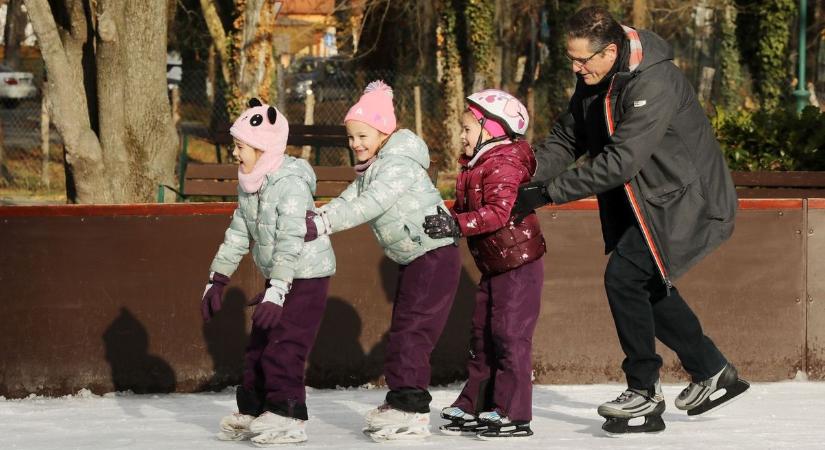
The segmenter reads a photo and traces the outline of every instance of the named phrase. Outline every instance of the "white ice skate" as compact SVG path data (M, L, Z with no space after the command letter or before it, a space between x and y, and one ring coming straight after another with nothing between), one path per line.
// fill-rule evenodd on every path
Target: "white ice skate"
M476 435L478 439L485 440L504 440L510 438L528 438L533 435L529 421L512 421L509 417L500 415L497 411L484 412L480 413L478 419L480 424L486 425L486 429L479 431Z
M726 404L744 392L749 388L749 383L739 378L737 370L732 364L727 364L716 375L698 383L690 383L679 395L674 404L678 409L687 410L688 415L697 415Z
M265 412L251 423L249 426L251 432L258 435L250 439L254 445L260 447L274 446L280 444L304 442L308 440L305 430L305 421L268 412Z
M250 424L255 420L254 416L238 413L233 413L233 414L223 417L220 423L220 431L216 436L218 440L227 441L238 441L251 438L256 433L252 433L249 428Z
M402 411L391 407L387 404L384 404L370 411L365 415L366 425L363 430L364 434L371 438L376 442L383 442L393 440L402 440L423 439L430 435L429 426L429 414L425 413L415 413Z
M441 433L447 435L476 435L478 432L486 430L487 426L480 424L477 417L464 411L460 408L451 406L442 409L441 414L442 418L451 422L439 427Z
M662 432L665 428L665 424L661 417L666 408L659 382L657 381L652 390L633 389L629 388L612 401L601 404L596 412L607 420L601 428L611 435L619 435L627 433L651 433ZM630 419L644 417L644 423L638 425L630 424Z

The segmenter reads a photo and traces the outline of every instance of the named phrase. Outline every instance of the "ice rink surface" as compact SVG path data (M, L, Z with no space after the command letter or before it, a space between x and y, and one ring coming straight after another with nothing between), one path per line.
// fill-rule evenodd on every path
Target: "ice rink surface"
M375 444L362 434L363 413L382 402L386 389L308 390L309 421L307 425L308 443L277 446L281 448L341 448L352 449L398 447L406 450L419 448L460 450L488 448L643 449L773 449L786 448L825 449L825 382L789 381L773 383L754 383L748 392L729 405L701 416L689 417L672 405L683 385L664 385L663 389L668 405L664 417L668 429L659 434L612 437L605 435L600 428L603 421L596 413L597 404L614 399L625 388L620 385L565 385L535 386L532 427L535 435L528 439L488 442L469 437L439 435L436 427L442 423L437 411L453 402L460 385L434 388L431 417L433 435L425 440ZM0 449L200 449L225 449L254 448L250 442L221 442L214 438L220 417L234 411L234 392L228 390L220 393L155 395L109 394L97 397L86 391L60 398L31 397L20 400L0 399Z

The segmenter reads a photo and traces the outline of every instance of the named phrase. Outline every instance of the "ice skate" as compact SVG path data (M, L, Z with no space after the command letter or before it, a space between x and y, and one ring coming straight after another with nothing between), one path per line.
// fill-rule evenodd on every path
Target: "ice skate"
M402 440L423 439L430 435L429 426L429 414L408 412L396 409L387 404L384 404L370 411L366 415L366 425L363 430L364 434L371 438L376 442L383 442L391 440Z
M710 410L727 404L749 388L749 383L738 377L738 372L732 364L728 363L722 370L712 377L698 383L690 383L679 395L674 404L678 409L686 410L690 416L702 414ZM720 395L714 395L719 391Z
M527 438L533 435L529 422L521 421L513 421L506 416L502 416L496 411L479 413L479 422L488 427L484 430L480 431L475 435L482 440L496 440L512 438Z
M224 417L220 422L220 430L216 436L218 440L227 441L238 441L251 438L256 433L252 433L249 428L251 422L255 420L254 416L238 413L234 413Z
M265 412L249 425L249 430L257 436L250 438L253 444L259 447L263 447L272 446L280 444L303 442L307 440L307 436L305 432L305 421L268 412Z
M487 429L487 426L480 423L474 415L464 412L461 408L455 407L442 408L441 414L441 418L451 421L447 424L438 427L442 434L449 435L475 435L479 432Z
M601 428L609 434L616 435L628 433L645 433L660 432L665 429L665 424L661 417L666 407L658 380L652 390L627 389L615 400L599 405L598 414L607 419ZM644 417L644 423L638 425L630 424L630 419Z

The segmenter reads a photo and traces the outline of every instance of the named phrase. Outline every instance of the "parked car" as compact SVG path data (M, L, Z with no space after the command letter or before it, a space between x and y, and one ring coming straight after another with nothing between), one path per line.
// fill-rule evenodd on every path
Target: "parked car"
M335 57L325 58L317 57L304 57L291 64L285 80L287 98L291 100L304 100L311 89L317 101L350 99L357 91L348 58Z
M34 77L32 73L13 70L7 66L0 64L0 101L6 108L15 108L22 99L37 97L37 87L33 84Z

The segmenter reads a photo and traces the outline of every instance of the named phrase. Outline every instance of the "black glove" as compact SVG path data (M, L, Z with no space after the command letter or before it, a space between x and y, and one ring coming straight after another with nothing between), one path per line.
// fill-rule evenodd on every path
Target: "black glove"
M445 210L439 206L438 209L438 214L425 216L425 221L423 225L425 233L430 237L436 239L450 237L456 238L461 236L460 228L456 219Z
M535 209L553 202L546 190L546 184L541 181L533 181L519 186L517 197L510 214L513 218L513 223L518 224Z

